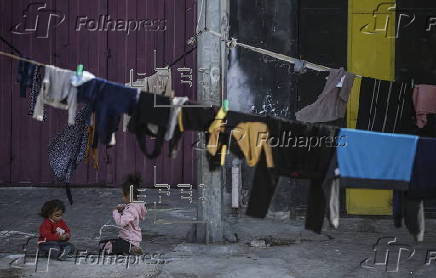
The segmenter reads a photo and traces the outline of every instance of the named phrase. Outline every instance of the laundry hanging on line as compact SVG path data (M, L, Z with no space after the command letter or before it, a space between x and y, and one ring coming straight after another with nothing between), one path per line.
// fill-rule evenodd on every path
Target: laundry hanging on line
M413 129L412 110L412 91L411 82L403 82L387 81L364 77L361 82L360 93L359 107L357 123L356 129L390 133L411 133Z
M340 129L339 137L345 138L347 145L337 149L339 174L341 178L341 184L347 187L359 187L363 185L367 188L384 189L385 185L388 189L408 190L415 156L418 137L411 135L378 133L359 130L347 129Z
M430 138L420 138L417 145L416 156L411 179L411 186L407 192L398 191L394 191L393 204L393 213L395 225L400 228L404 223L414 237L416 241L423 241L425 229L424 204L424 200L432 200L436 199L436 172L433 166L436 165L436 149L434 144L436 144L436 139Z
M418 128L424 128L427 124L427 115L432 114L436 114L436 86L432 85L419 84L414 87L413 93L413 103L415 108L416 114L416 124Z
M312 181L309 197L309 204L315 204L314 206L309 205L310 208L314 208L319 207L319 203L312 201L318 199L323 200L333 200L333 198L326 198L323 189L323 182L329 169L329 164L335 152L334 150L336 146L324 146L323 151L319 151L309 154L314 157L317 157L322 164L318 165L308 158L308 156L310 146L306 144L304 148L299 148L293 150L288 146L283 149L284 151L278 153L273 148L273 159L275 152L279 162L281 157L282 161L278 163L273 163L278 167L269 169L266 162L265 151L261 152L259 161L255 166L262 170L257 171L259 179L270 179L262 185L270 185L265 198L264 196L257 198L254 192L263 187L255 186L250 197L251 204L255 206L259 200L265 200L260 207L264 212L270 201L269 197L274 191L275 176L280 175L290 175L291 177L310 178ZM301 134L307 137L308 135L323 136L334 139L328 142L328 144L336 143L338 129L324 125L313 125L286 121L275 118L270 118L270 123L267 125L272 134L277 134L277 130L282 130L280 126L290 126L294 134ZM183 123L183 119L193 118L193 115L187 115L183 108L179 114L183 117L178 123L182 123L185 127L189 127L189 123ZM259 122L264 122L269 120L251 115L242 115L241 122L245 122L244 117L254 122L253 118L257 118ZM318 219L314 226L306 221L306 227L315 230L320 230L319 217L313 219ZM313 210L308 209L309 217L306 219L311 219L315 214L321 215L318 209ZM191 123L192 127L205 131L206 120L197 127ZM127 88L116 84L111 85L115 87L119 86L118 89ZM216 106L210 110L199 110L202 111L217 111ZM106 132L104 143L109 142ZM164 131L168 124L162 124ZM295 155L279 155L284 154L288 152ZM148 95L152 95L142 92L141 96ZM122 114L127 109L120 109L124 111L116 114ZM100 80L103 83L109 83L108 81ZM134 107L137 101L132 101ZM180 130L181 124L179 124L179 128L175 131ZM170 113L169 108L165 114ZM83 86L92 81L87 81ZM280 128L274 128L274 124ZM333 192L337 192L337 190L329 190ZM95 104L98 102L88 101ZM264 213L258 212L259 216ZM291 126L296 124L297 128ZM155 135L157 133L150 131ZM210 121L214 119L206 119ZM265 173L265 168L268 173ZM301 124L300 128L297 127Z
M75 72L69 70L65 70L54 66L45 66L45 71L44 78L42 81L41 90L38 96L34 110L33 118L37 119L38 121L42 121L44 112L43 107L46 104L64 110L68 110L68 124L73 125L77 107L77 86L94 78L92 74L88 72L83 72L83 80L75 83L74 80Z
M125 83L125 86L139 89L140 91L152 93L164 96L171 98L174 98L175 93L172 86L172 73L169 67L163 68L157 68L156 71L153 75L146 77L137 79L136 81L132 82L132 79L129 83ZM126 132L128 123L130 121L130 117L128 114L124 114L123 121L123 132ZM153 124L149 124L148 128L153 129L157 129Z
M27 88L32 87L33 83L33 77L35 73L38 69L38 65L33 64L25 61L19 61L18 66L17 78L17 82L20 83L20 97L26 98L26 92Z
M352 74L347 72L342 68L338 69L331 69L328 79L322 92L314 103L305 107L299 111L295 113L296 118L298 121L314 123L327 122L335 121L340 118L344 118L349 95L352 88L355 76Z
M296 178L306 178L311 180L308 198L308 207L306 213L306 228L318 232L322 231L324 216L327 216L332 227L339 227L339 187L350 187L341 182L341 174L354 176L347 169L340 166L334 159L343 160L341 151L346 152L347 148L355 142L353 148L359 152L376 153L384 153L384 164L374 173L373 169L362 169L362 167L351 167L357 169L357 173L364 173L360 178L364 177L369 181L376 181L383 176L385 184L375 184L370 188L385 189L400 189L406 192L411 191L414 185L411 180L413 166L417 164L415 157L417 136L394 134L378 133L356 130L339 129L333 130L329 133L314 133L315 129L324 125L309 125L295 122L296 126L289 129L293 134L316 137L322 137L331 136L333 143L325 140L324 157L321 152L310 154L308 149L301 151L302 155L292 169L267 168L266 153L262 151L260 161L255 165L256 169L253 187L250 193L250 199L246 214L256 217L265 217L280 175L286 175ZM423 237L416 233L417 227L421 227L422 219L422 203L410 203L403 209L409 214L407 227L417 241L422 241ZM301 163L304 157L312 157L311 162L318 161L324 162L324 166L318 171L311 170L313 165ZM293 148L288 146L275 153L282 154L288 150L293 150L295 155L285 155L285 158L296 158L302 147L297 145ZM249 121L266 122L268 117L246 115L245 120ZM368 165L368 158L357 154L354 158L361 166ZM269 130L274 130L274 124L293 123L273 118L268 125ZM368 152L368 144L356 144L363 141L368 142L369 137L374 137L371 146L376 146L372 152ZM298 123L306 127L305 133L298 133ZM279 168L287 164L277 163L277 155L274 162ZM236 123L230 120L231 111L228 112L226 121ZM379 166L380 160L369 164ZM238 114L239 119L244 121L244 115ZM379 172L387 171L388 176ZM399 186L395 184L395 180L399 181ZM228 142L225 137L221 142ZM414 221L409 220L411 214ZM369 136L363 139L362 135ZM429 170L429 174L435 170ZM436 189L433 184L431 188Z

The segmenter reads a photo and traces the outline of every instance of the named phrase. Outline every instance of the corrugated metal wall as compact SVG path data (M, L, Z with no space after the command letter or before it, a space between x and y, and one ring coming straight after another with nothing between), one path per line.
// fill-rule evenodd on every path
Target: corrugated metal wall
M74 70L77 64L84 64L85 69L100 77L113 81L124 83L129 81L129 70L133 68L135 73L154 74L153 49L157 50L157 66L165 66L187 50L186 41L195 33L196 15L195 0L47 0L46 7L30 5L33 1L2 0L0 4L1 15L0 20L0 34L15 45L24 55L38 61ZM67 124L65 112L46 107L47 121L42 123L35 121L28 114L30 101L19 97L19 85L15 82L17 62L0 56L0 184L44 184L53 182L53 177L48 163L47 148L49 140ZM92 167L82 163L71 181L75 184L118 184L125 175L133 171L140 171L148 183L153 184L153 166L157 165L157 182L173 184L184 183L195 183L194 160L191 146L195 138L193 134L185 134L182 149L175 160L168 159L168 149L166 145L162 156L153 161L147 160L138 148L135 138L127 133L117 132L117 146L106 151L104 147L100 148L100 168L97 172ZM85 18L98 20L104 14L113 19L157 19L166 21L159 31L138 30L127 35L124 31L99 30L89 31L96 27L89 22L88 31L82 27L80 31L76 31L80 19L83 23ZM173 85L177 96L187 96L195 100L195 86L190 87L181 83L177 68L186 66L193 69L194 81L196 85L195 51L173 67ZM24 23L15 30L26 29L28 34L13 34L10 28L20 23ZM29 26L38 21L37 31L31 32ZM10 51L4 44L0 43L0 50ZM48 25L50 27L47 38L43 38ZM64 14L66 19L59 24ZM125 28L120 25L117 30ZM166 25L166 31L161 30Z

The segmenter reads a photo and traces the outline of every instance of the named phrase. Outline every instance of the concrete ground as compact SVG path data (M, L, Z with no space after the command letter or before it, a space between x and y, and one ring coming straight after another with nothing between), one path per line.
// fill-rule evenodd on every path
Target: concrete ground
M318 235L304 230L304 218L281 220L248 218L229 215L226 219L226 237L239 240L235 243L209 244L195 244L187 242L186 237L192 224L187 223L195 218L196 210L195 198L193 204L181 199L178 191L172 191L170 197L165 196L154 211L152 205L146 220L142 223L144 256L140 257L103 259L96 257L98 239L116 236L116 228L109 227L99 232L103 224L111 224L111 210L120 200L120 189L95 188L85 189L73 189L74 205L68 206L64 219L73 231L72 241L82 254L62 262L41 258L34 264L35 239L31 239L27 248L28 255L24 264L23 244L36 233L41 220L37 214L44 201L56 198L66 201L64 189L48 188L0 188L0 277L171 277L175 278L202 277L214 278L229 277L247 278L260 277L276 278L293 277L354 277L436 277L436 220L427 219L425 242L416 244L405 229L394 229L391 219L343 218L338 231L325 226L323 235ZM156 191L150 191L146 197L158 201Z

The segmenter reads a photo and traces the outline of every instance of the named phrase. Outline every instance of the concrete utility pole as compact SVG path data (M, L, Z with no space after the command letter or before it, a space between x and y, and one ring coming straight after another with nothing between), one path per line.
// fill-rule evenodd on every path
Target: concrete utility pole
M194 229L194 238L196 242L219 242L223 241L223 215L224 211L223 206L224 175L222 169L210 173L207 158L207 150L200 148L203 150L196 150L197 166L198 184L204 184L204 189L203 196L206 198L204 202L199 201L197 220L206 222L208 224L195 224ZM221 106L225 95L226 81L225 77L227 72L227 52L225 44L219 37L208 32L204 32L198 37L197 54L198 80L197 89L199 103ZM223 39L227 39L228 27L228 19L229 5L228 0L199 0L197 9L199 17L199 23L198 30L203 30L205 26L207 29L224 35ZM200 134L201 146L206 146L205 134Z

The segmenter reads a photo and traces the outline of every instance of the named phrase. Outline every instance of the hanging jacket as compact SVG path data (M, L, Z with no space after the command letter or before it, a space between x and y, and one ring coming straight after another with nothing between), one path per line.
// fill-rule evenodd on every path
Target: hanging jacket
M327 122L333 121L344 117L348 100L348 98L352 88L355 76L352 74L347 72L342 68L330 70L329 76L322 93L314 103L303 108L295 114L296 118L298 121L314 123Z
M99 78L95 78L78 87L78 91L77 95L80 102L90 103L92 112L95 112L95 119L94 148L95 148L98 142L102 144L107 145L111 142L112 136L117 130L123 113L131 114L136 107L138 91L136 89L128 88L122 85L104 80Z

